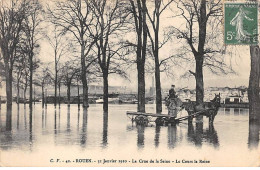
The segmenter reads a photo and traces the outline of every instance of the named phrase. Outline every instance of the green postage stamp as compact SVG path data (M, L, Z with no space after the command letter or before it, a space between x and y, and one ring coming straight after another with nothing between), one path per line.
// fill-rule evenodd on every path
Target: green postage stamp
M229 3L224 3L224 41L226 45L251 45L258 44L258 3L252 3L246 2L242 3L232 2L227 2Z

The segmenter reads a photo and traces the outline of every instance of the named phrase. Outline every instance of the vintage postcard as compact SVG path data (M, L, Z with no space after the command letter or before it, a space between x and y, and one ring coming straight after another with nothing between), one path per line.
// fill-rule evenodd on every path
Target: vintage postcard
M258 1L197 0L0 0L0 166L5 167L256 167L260 166L259 128L260 124L260 95L259 5Z

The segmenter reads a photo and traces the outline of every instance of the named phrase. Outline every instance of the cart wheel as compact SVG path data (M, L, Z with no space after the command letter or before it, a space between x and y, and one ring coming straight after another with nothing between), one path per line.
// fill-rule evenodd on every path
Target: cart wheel
M135 120L138 125L145 125L149 123L149 121L147 117L145 116L140 115L136 117Z
M155 121L156 125L160 125L160 126L164 124L165 123L163 118L157 118Z
M172 117L168 119L168 122L172 124L175 124L176 122L175 118L173 117Z
M167 117L165 117L163 118L165 125L168 125L169 121L169 118Z

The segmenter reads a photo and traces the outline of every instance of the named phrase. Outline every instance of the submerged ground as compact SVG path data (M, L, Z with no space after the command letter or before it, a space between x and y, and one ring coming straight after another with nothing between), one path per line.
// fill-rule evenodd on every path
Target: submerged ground
M77 105L71 105L69 109L66 104L56 108L52 105L48 105L47 109L42 109L41 103L34 105L32 113L30 113L28 106L20 105L19 108L14 104L11 112L7 113L5 105L2 105L0 116L0 126L1 130L0 137L0 161L2 166L259 166L259 131L254 131L255 128L250 126L249 132L248 113L248 109L220 108L218 115L216 116L213 128L209 129L208 121L205 117L203 123L195 123L188 125L186 121L175 126L157 126L153 123L149 123L148 127L136 126L126 115L126 111L136 111L136 105L109 105L109 114L104 114L102 110L102 105L91 105L88 111L78 110ZM147 112L154 112L156 106L152 104L147 105ZM178 116L184 116L188 113L181 111ZM167 110L164 108L165 115Z

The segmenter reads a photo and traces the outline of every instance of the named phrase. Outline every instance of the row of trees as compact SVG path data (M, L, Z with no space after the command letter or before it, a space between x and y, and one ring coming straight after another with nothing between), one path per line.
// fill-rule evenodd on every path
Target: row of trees
M190 63L192 69L186 70L187 74L193 75L196 81L196 101L198 105L203 105L204 95L203 68L207 68L214 73L222 73L226 74L233 71L224 61L221 27L221 21L223 16L221 0L208 1L204 0L155 0L151 1L141 0L70 0L49 2L42 4L37 0L12 0L10 4L2 4L0 18L0 43L5 75L7 99L7 104L12 105L12 92L13 76L16 80L18 90L21 85L26 94L28 81L30 92L30 107L32 102L32 87L33 83L44 86L49 82L53 82L55 90L54 102L56 106L61 84L65 84L68 89L68 99L70 95L70 86L73 81L83 86L83 107L88 107L88 84L93 78L102 77L103 81L103 110L108 111L108 84L109 74L118 74L127 78L124 65L135 64L137 69L138 91L138 111L145 112L145 75L152 70L155 76L156 92L156 110L159 114L162 110L161 73L182 62ZM39 51L39 37L50 43L54 60L54 69L53 73L47 67L37 72L42 76L33 77L33 73L43 66L37 58ZM175 44L174 51L163 57L160 52L171 40ZM69 61L64 64L63 59L67 57L76 62ZM50 31L42 30L47 24ZM173 24L164 25L166 19ZM44 87L42 93L44 97Z
M12 103L12 97L13 73L16 72L17 85L19 90L19 86L22 76L26 82L24 88L26 92L27 87L27 83L29 80L30 103L30 107L32 106L33 78L33 73L37 66L37 60L35 57L37 54L39 45L38 40L40 31L39 26L41 19L42 5L37 1L27 1L15 1L3 2L0 11L0 16L1 30L0 37L1 57L1 61L3 62L5 77L6 86L7 104L9 107Z

